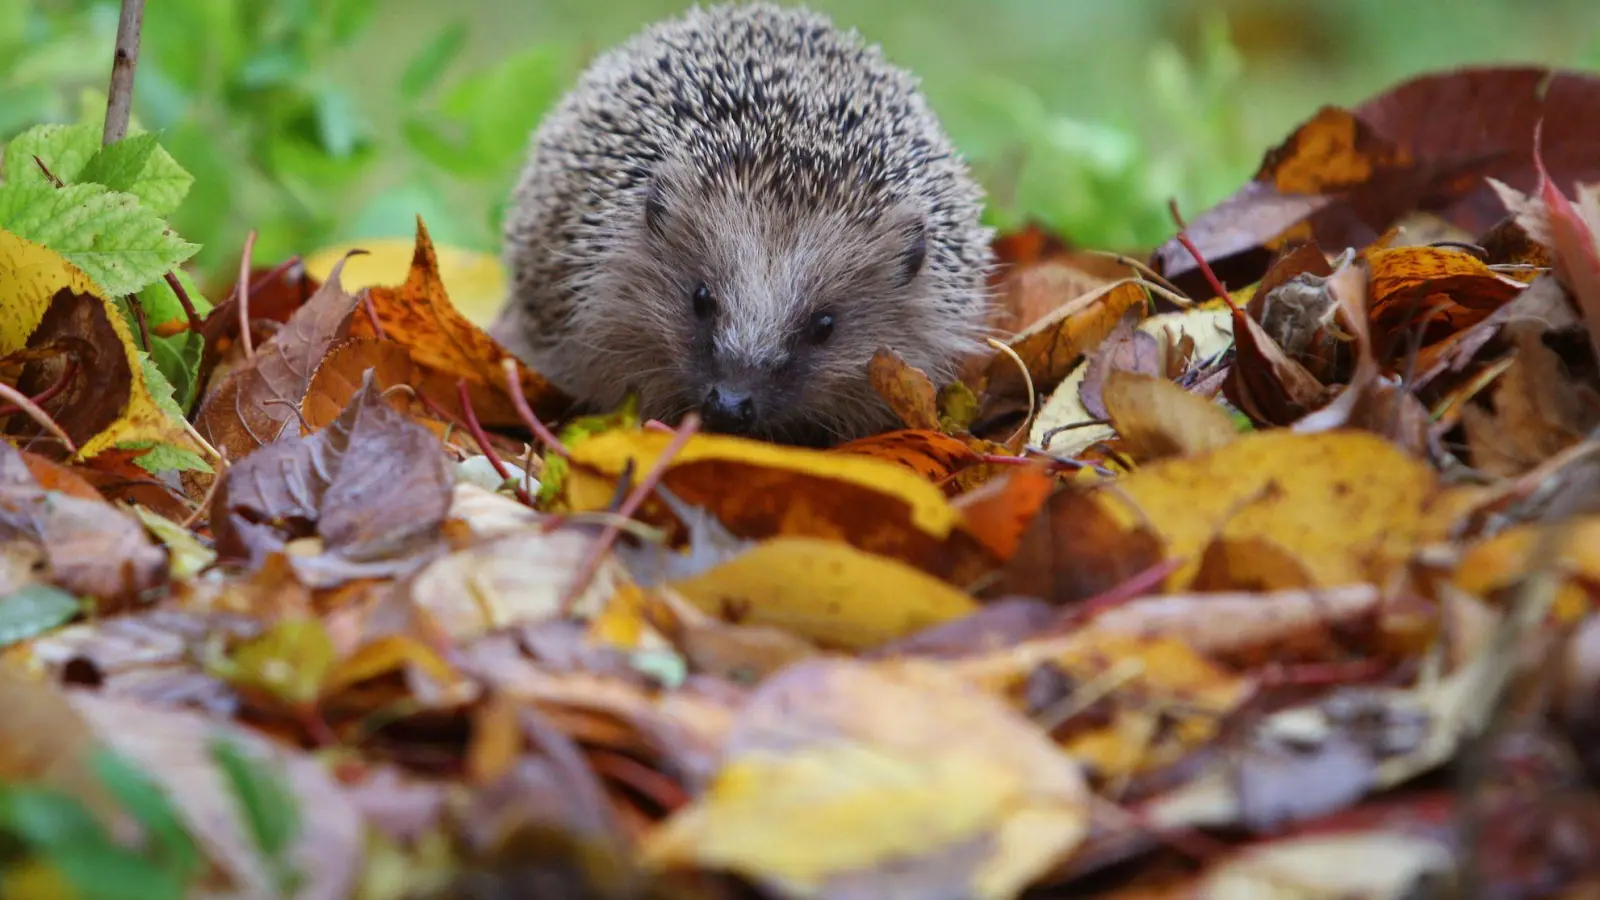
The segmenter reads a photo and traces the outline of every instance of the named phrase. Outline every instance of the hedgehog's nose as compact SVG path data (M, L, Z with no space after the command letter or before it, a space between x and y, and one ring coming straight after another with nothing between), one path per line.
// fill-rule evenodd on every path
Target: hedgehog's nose
M709 391L702 404L701 413L707 428L715 432L738 434L748 432L755 422L756 412L754 400L749 394L721 386L715 386Z

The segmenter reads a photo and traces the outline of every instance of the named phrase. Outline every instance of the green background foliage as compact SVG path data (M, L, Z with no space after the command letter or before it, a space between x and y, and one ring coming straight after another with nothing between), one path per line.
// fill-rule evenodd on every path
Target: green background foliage
M1139 249L1169 232L1168 197L1192 213L1221 198L1249 176L1263 151L1322 103L1354 103L1408 74L1460 63L1517 61L1584 66L1600 65L1600 5L1588 0L1551 0L1522 6L1485 0L1187 0L952 0L948 2L812 0L812 5L859 29L922 77L932 101L992 192L991 218L1004 227L1036 218L1087 244ZM172 219L177 232L204 246L195 262L212 281L227 277L249 229L258 229L257 260L268 263L338 241L412 233L415 213L422 213L437 241L493 252L504 201L532 128L593 52L688 4L682 0L454 0L152 0L147 13L134 111L199 185ZM102 103L118 6L108 0L13 0L0 4L0 142L41 121L73 122Z

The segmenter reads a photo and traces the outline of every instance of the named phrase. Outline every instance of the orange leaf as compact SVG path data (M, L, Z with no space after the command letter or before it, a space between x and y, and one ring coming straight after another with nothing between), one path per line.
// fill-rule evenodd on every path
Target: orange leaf
M502 362L512 356L485 332L460 313L451 302L439 272L437 255L426 228L419 216L415 251L407 281L400 285L369 288L372 304L386 338L402 345L422 372L444 378L444 382L426 382L453 386L446 395L431 398L446 410L458 415L462 412L453 385L460 379L466 379L471 403L479 420L487 426L515 426L521 422L507 392ZM569 401L546 379L518 361L516 365L524 395L537 416L548 417L562 413ZM368 316L360 314L351 325L352 336L378 337Z

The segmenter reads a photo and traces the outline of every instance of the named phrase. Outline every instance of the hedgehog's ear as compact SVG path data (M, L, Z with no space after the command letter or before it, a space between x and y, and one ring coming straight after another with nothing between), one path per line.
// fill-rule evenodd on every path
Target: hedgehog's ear
M909 220L902 232L904 240L903 248L897 259L897 273L901 287L908 284L920 273L926 260L927 240L927 228L925 220L919 215Z

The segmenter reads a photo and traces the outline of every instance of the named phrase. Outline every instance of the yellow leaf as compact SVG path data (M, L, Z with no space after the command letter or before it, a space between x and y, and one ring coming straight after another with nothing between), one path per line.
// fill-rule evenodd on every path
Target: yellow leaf
M0 320L0 354L12 353L22 348L40 320L56 292L65 287L79 293L98 294L98 289L90 278L57 253L0 228Z
M321 693L330 694L341 689L412 665L428 676L441 688L458 687L463 681L463 677L435 651L411 637L400 634L389 634L363 644L353 653L341 660L328 671L320 686Z
M827 646L861 650L974 612L979 606L971 597L944 582L900 562L864 552L846 544L814 538L778 538L763 543L714 568L670 585L704 612L742 623L783 628Z
M268 631L237 648L225 668L232 670L223 673L231 682L253 687L293 705L306 705L316 701L334 664L336 650L321 619L286 619L277 623Z
M366 287L394 285L405 282L412 265L415 243L411 238L390 237L360 240L323 249L309 256L305 263L308 274L320 281L325 281L337 263L350 251L360 249L368 252L350 258L341 273L341 282L352 294ZM441 279L454 305L475 325L486 328L506 294L506 279L503 263L493 255L445 245L435 245Z
M1066 751L1103 779L1109 779L1154 770L1174 763L1216 738L1227 714L1251 696L1250 683L1214 663L1177 638L1166 636L1137 636L1091 627L1068 635L1027 641L988 654L949 663L949 671L1000 696L1022 696L1027 681L1045 664L1064 674L1063 683L1077 686L1035 717L1053 728ZM1082 711L1086 702L1095 703L1095 715L1074 720L1073 711Z
M1529 575L1530 558L1540 540L1541 526L1528 524L1513 527L1471 547L1461 560L1453 578L1455 586L1484 599ZM1563 576L1551 611L1559 622L1574 623L1585 617L1594 606L1588 589L1581 582L1593 583L1600 579L1600 516L1588 516L1549 526L1560 530L1562 545L1558 556L1550 562Z
M79 447L73 461L88 459L120 443L149 441L176 445L198 452L201 448L188 436L183 428L156 405L149 389L133 335L113 303L101 295L98 288L86 275L53 251L0 228L0 353L9 353L22 348L39 323L56 292L63 288L98 298L105 306L106 317L121 341L131 373L129 398L116 421Z
M844 878L860 896L883 896L892 885L915 896L917 884L942 894L979 898L1011 898L1077 846L1088 830L1089 795L1079 770L1039 729L990 696L926 661L872 664L842 659L796 663L764 684L746 706L728 742L728 760L704 795L678 812L644 841L645 860L657 866L694 865L732 870L794 897L826 896Z
M1366 432L1347 431L1301 434L1281 430L1247 434L1228 446L1200 456L1154 462L1095 495L1104 508L1128 526L1147 522L1164 540L1170 556L1185 558L1184 565L1168 581L1174 591L1188 585L1200 567L1201 551L1215 539L1239 540L1254 539L1282 550L1300 561L1316 587L1378 580L1424 541L1443 537L1444 522L1429 509L1442 492L1435 472L1400 448Z
M908 518L910 525L936 539L944 539L962 518L937 487L900 465L863 456L828 453L720 435L695 434L673 458L667 471L669 475L694 467L710 467L724 490L693 497L678 493L687 502L702 505L718 502L717 494L726 495L720 502L733 505L758 499L728 488L741 482L715 470L722 466L762 469L791 476L809 493L826 492L833 488L827 482L877 495ZM572 449L574 467L566 488L572 509L581 511L608 508L615 490L614 480L631 464L636 478L650 470L674 437L670 434L644 430L613 430L585 440ZM765 510L777 519L791 523L799 513L794 508ZM729 518L721 508L711 510L726 522ZM853 510L843 509L836 512L848 518ZM842 527L849 523L840 520L830 523ZM770 494L766 496L767 507L773 506ZM590 471L606 477L596 479Z

